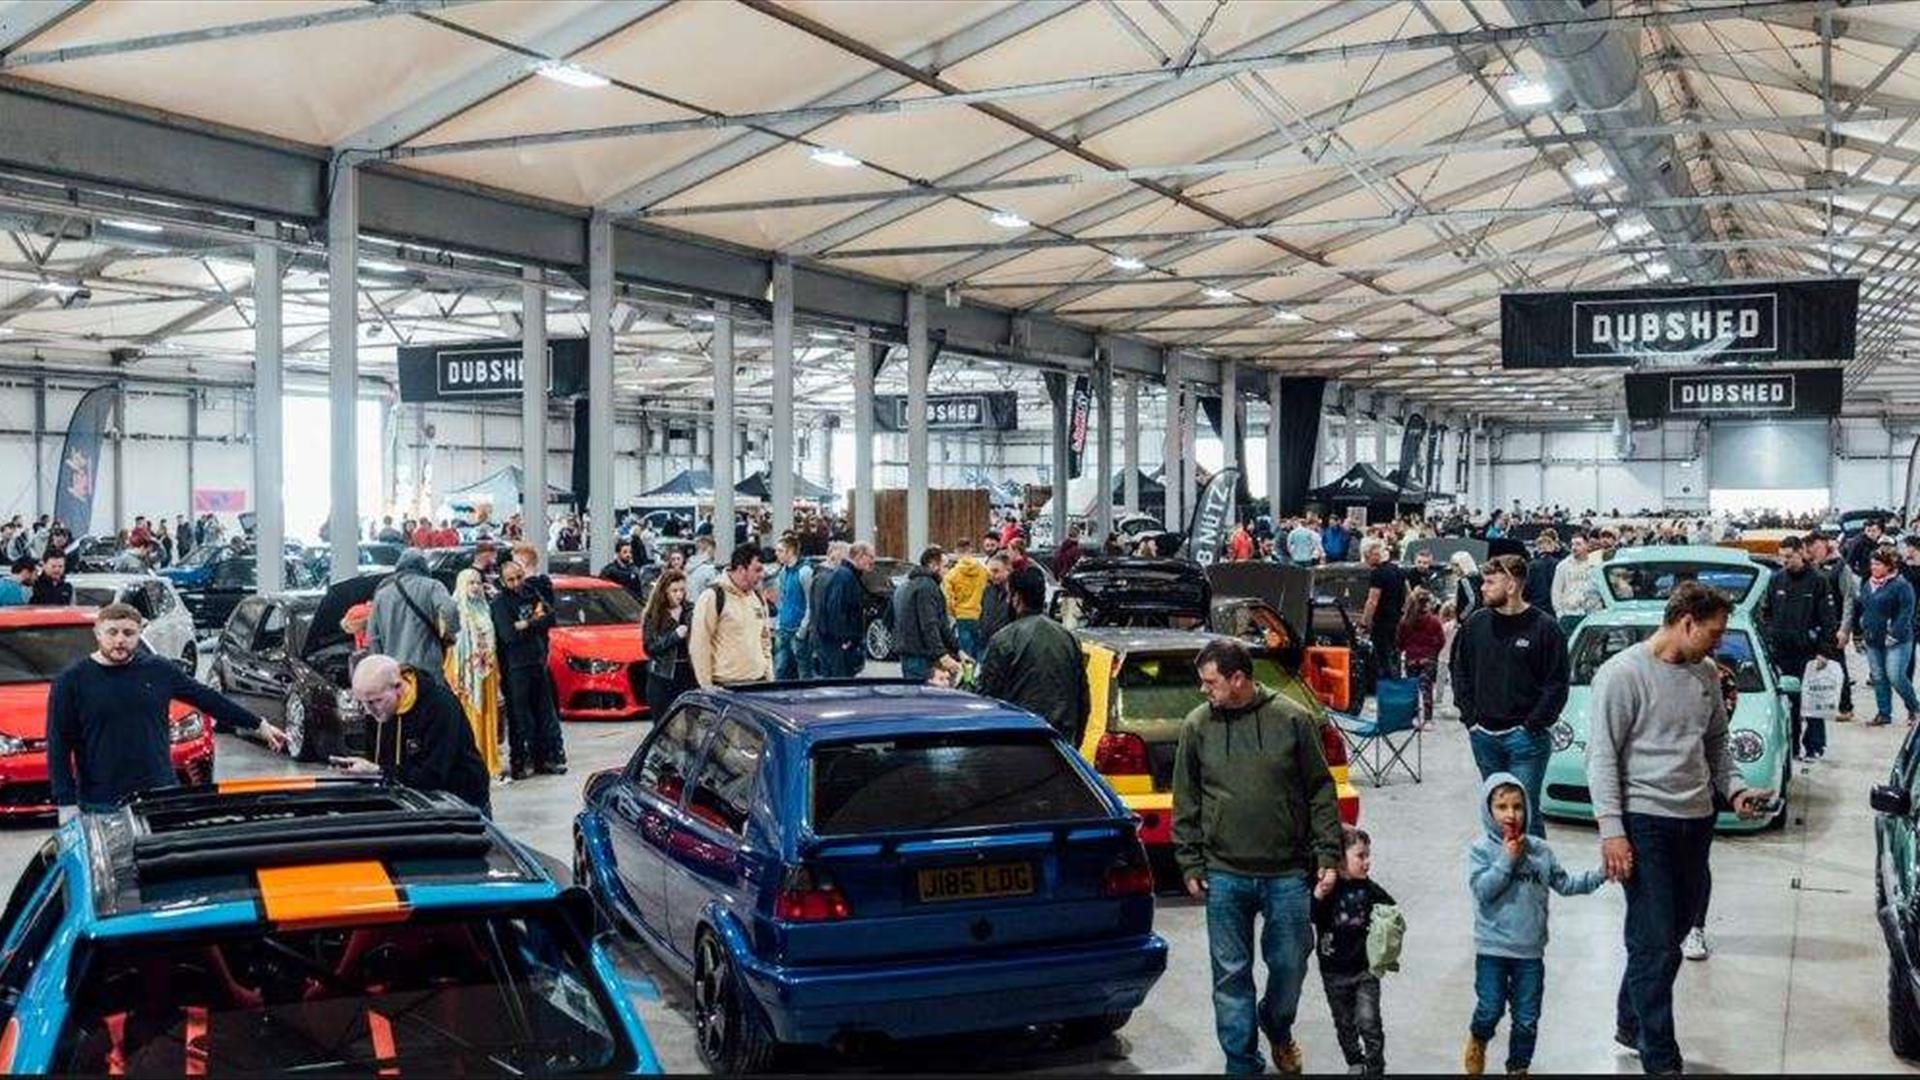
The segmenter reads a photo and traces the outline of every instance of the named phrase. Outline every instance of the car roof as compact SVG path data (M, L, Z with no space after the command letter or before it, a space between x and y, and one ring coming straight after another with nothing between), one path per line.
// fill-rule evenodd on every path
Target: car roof
M695 693L723 707L740 704L783 730L810 739L878 734L903 734L918 728L933 730L1053 730L1035 715L983 696L908 680L811 681L755 684Z
M1100 627L1075 629L1074 634L1081 641L1097 645L1121 654L1156 651L1173 652L1187 650L1196 652L1213 640L1224 640L1225 636L1204 631L1157 628Z
M1603 628L1607 626L1659 626L1664 620L1664 603L1645 602L1635 604L1629 603L1588 614L1575 629L1574 634L1588 627ZM1753 629L1755 624L1750 614L1737 607L1729 613L1728 628L1748 630Z
M0 629L28 627L82 625L91 625L96 619L96 609L57 605L36 606L12 606L0 608Z
M550 579L555 588L568 589L617 589L622 587L618 584L601 578L581 575L554 575Z
M76 585L105 586L119 587L133 584L167 580L153 573L97 572L66 575L64 579Z
M164 917L155 930L181 920L256 923L276 917L272 909L281 901L302 904L306 917L351 919L364 910L365 893L354 891L369 876L385 884L385 901L396 910L433 905L433 893L482 887L535 885L551 896L558 888L544 869L479 812L450 794L419 792L377 779L297 777L228 781L214 786L165 789L140 795L113 813L84 816L79 832L95 918L110 921L141 915ZM306 868L297 897L282 872Z
M1615 554L1603 565L1616 565L1624 563L1705 563L1739 566L1753 565L1748 553L1741 549L1712 545L1659 545L1616 549Z

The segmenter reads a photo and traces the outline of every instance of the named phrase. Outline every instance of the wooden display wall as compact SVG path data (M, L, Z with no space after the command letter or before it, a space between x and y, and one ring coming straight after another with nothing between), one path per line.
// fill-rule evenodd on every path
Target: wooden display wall
M960 538L977 539L991 521L991 504L989 494L983 489L935 489L929 491L929 542L950 550ZM875 527L877 555L911 560L920 553L907 551L907 492L904 488L875 491ZM847 504L851 506L853 494L849 491Z

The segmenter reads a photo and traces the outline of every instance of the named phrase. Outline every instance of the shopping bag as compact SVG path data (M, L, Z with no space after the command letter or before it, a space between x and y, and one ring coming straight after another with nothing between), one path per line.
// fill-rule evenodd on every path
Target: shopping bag
M1802 676L1800 702L1802 717L1829 718L1837 714L1845 676L1842 663L1822 658L1817 658L1808 663Z

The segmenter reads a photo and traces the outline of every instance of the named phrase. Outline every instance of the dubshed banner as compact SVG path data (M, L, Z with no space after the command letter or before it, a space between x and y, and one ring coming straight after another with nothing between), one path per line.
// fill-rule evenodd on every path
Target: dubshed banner
M518 397L523 387L523 350L521 342L505 340L429 346L408 346L397 349L401 401L420 402ZM548 341L548 396L568 397L584 394L588 347L584 337Z
M1013 391L990 391L976 393L928 394L926 410L929 431L1012 431L1018 427L1018 393ZM877 430L891 432L908 431L908 397L904 395L876 395L874 402L874 419Z
M1501 298L1502 365L1509 369L1528 369L1631 365L1648 358L1703 357L1767 362L1851 360L1855 355L1859 280L1845 279L1713 286L1691 286L1586 292L1505 294Z
M1839 415L1843 388L1843 368L1818 368L1767 372L1748 371L1649 373L1629 373L1625 381L1628 415L1635 419L1726 417L1829 417Z

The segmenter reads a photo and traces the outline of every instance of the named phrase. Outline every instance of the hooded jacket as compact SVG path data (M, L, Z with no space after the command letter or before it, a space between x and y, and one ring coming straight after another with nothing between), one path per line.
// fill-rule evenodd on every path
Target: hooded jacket
M1337 868L1344 853L1336 789L1324 755L1316 713L1262 685L1245 709L1225 710L1203 702L1186 716L1178 743L1173 780L1173 836L1176 859L1184 878L1204 877L1210 870L1269 877Z
M368 625L368 646L373 652L385 654L430 676L443 668L446 638L459 627L458 609L446 587L428 575L424 553L411 548L401 554L391 575L376 588Z
M957 620L978 620L981 616L982 599L989 580L987 568L980 560L970 557L961 557L945 574L942 585L952 617Z
M1511 773L1498 772L1488 776L1481 786L1479 810L1484 834L1468 847L1469 882L1475 903L1475 947L1478 954L1520 959L1541 959L1548 940L1549 889L1564 896L1589 894L1606 882L1604 874L1599 868L1576 874L1561 866L1549 845L1534 837L1525 837L1521 859L1517 863L1509 857L1489 803L1496 788L1514 786L1527 798L1525 786ZM1521 832L1536 811L1528 799Z
M960 651L957 637L948 617L947 605L938 575L924 567L915 566L893 597L893 632L896 651L901 657L924 657L957 656Z

